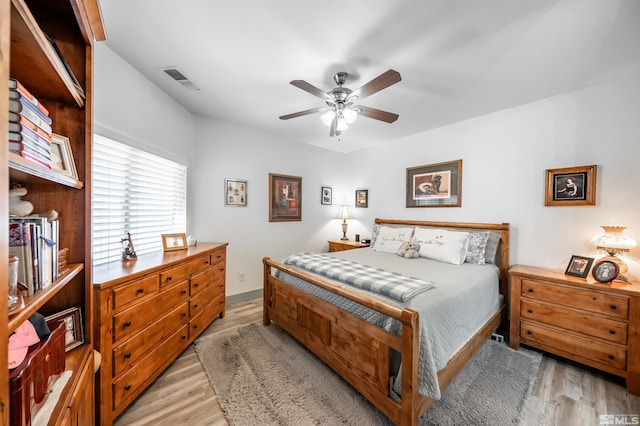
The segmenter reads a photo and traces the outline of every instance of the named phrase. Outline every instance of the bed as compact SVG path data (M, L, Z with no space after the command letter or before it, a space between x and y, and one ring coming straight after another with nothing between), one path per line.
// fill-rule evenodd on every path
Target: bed
M448 230L477 233L490 233L496 240L496 252L491 264L484 265L468 264L454 265L429 259L403 259L393 253L362 249L331 253L336 262L355 262L417 278L417 281L431 283L433 288L422 290L407 300L397 300L394 296L358 288L298 267L290 257L280 262L264 257L264 300L263 325L275 323L308 348L355 388L395 424L415 425L420 417L434 402L490 336L507 317L503 306L508 305L509 224L460 223L375 219L375 228L408 228L424 230ZM471 311L475 317L468 325L455 312ZM443 300L446 304L435 309L434 300ZM482 295L467 293L473 291L483 291Z

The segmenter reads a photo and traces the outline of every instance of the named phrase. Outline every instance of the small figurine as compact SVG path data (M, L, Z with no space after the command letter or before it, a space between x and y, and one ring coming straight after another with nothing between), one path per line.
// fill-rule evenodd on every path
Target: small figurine
M420 244L416 242L404 242L399 248L396 254L399 256L410 259L413 258L418 258L419 256Z
M122 261L129 261L137 259L137 255L134 248L131 238L130 234L131 233L127 232L127 237L121 239L122 249Z
M27 194L27 189L23 187L14 187L9 190L9 214L11 215L23 217L29 215L33 210L33 205L30 201L23 200L20 198Z

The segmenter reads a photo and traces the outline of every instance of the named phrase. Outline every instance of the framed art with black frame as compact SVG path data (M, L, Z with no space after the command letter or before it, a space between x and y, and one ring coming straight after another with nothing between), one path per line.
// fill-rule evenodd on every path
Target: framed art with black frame
M45 320L49 329L53 331L55 329L62 323L65 325L65 351L67 352L83 344L84 342L84 337L82 325L81 307L76 306L46 317Z
M573 255L569 263L565 272L566 275L570 275L582 278L586 278L590 270L592 264L594 260L594 258Z
M324 205L331 205L332 203L332 188L330 187L322 187L321 190L321 204Z
M552 169L546 169L546 183L545 206L580 206L595 205L596 201L596 179L597 165Z
M225 206L232 206L247 207L247 180L229 179L225 179Z
M368 190L356 190L355 193L355 207L360 208L367 208L368 206Z
M406 207L461 207L462 160L438 163L407 168L406 173Z
M281 175L269 173L269 222L300 221L302 220L301 208L302 204L302 177L285 175Z

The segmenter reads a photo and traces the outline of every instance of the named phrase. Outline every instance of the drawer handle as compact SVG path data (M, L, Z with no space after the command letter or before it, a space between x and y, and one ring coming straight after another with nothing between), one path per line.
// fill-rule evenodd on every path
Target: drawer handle
M198 304L194 304L194 308L198 308Z
M186 290L182 290L181 293L182 295L186 295L187 293L187 291Z
M129 391L131 389L131 385L125 385L124 388L125 391Z
M220 271L223 272L225 271L225 268L220 268Z
M168 282L172 280L172 276L168 276L166 279L167 283Z
M608 355L608 357L610 360L614 360L615 359L614 355Z
M126 353L125 355L124 353L124 358L126 359L130 359L131 357L131 353Z
M527 332L528 336L529 335L533 334L533 332L529 330Z
M535 291L531 288L530 287L527 291L531 293L532 293Z
M181 337L184 341L185 340L187 339L186 335L182 335Z
M609 330L609 333L613 335L614 335L617 333L613 330Z
M195 283L193 284L196 289L199 285L198 283L197 283Z
M131 322L129 321L125 322L123 325L126 329L126 327L130 327L131 326Z
M187 316L187 314L183 312L181 315L183 318Z
M610 309L615 310L617 309L617 306L615 305L610 305Z
M533 313L533 310L532 309L528 309L527 312L529 313Z
M194 330L198 328L198 325L194 324L193 327Z
M138 288L136 292L139 294L144 292L144 289L142 288Z
M209 260L205 260L204 263L204 265L208 265L209 264Z

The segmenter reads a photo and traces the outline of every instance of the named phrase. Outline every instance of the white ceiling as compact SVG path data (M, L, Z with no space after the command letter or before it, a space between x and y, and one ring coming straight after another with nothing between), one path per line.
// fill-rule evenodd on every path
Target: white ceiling
M640 1L634 0L403 0L325 0L321 1L275 0L102 0L101 6L110 48L192 113L274 134L285 139L348 152L615 78L622 78L640 69ZM358 103L395 113L401 117L392 125L362 116L339 138L329 138L329 128L323 125L318 114L281 121L278 116L324 105L322 100L289 84L290 80L302 79L325 91L335 87L332 77L337 70L353 74L344 86L354 90L390 68L400 72L402 81ZM190 91L160 71L174 65L202 90Z

